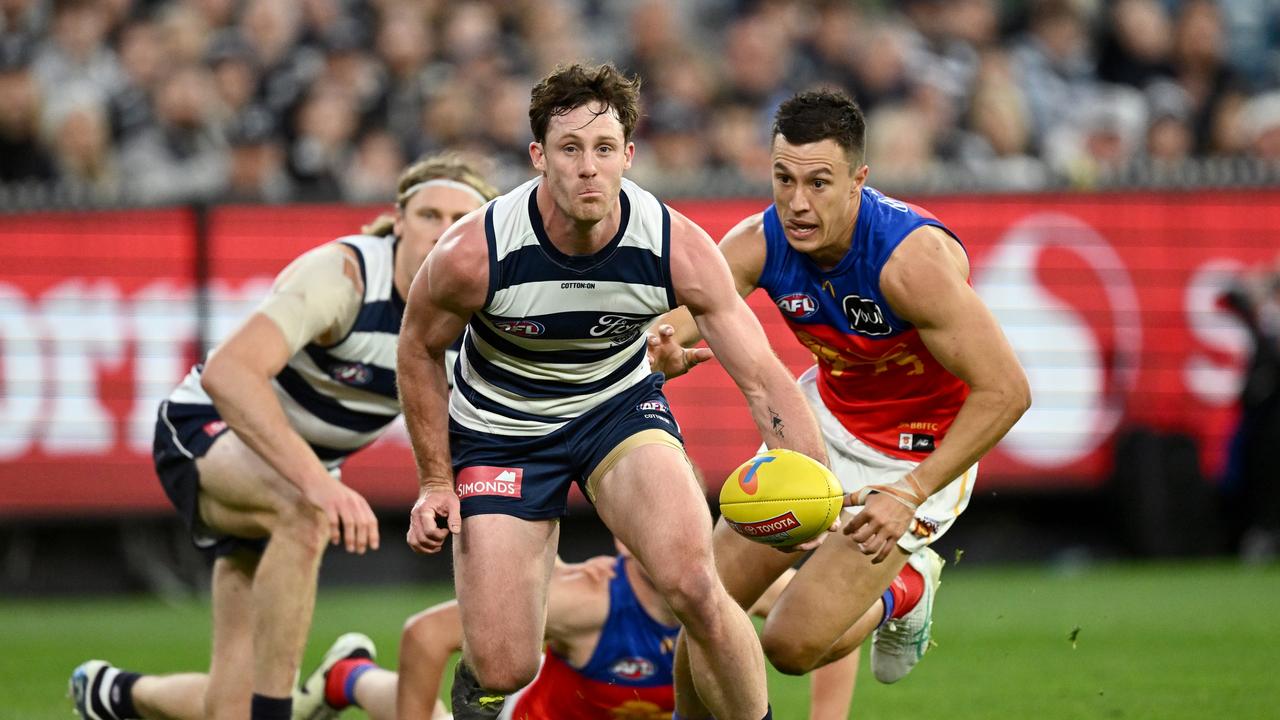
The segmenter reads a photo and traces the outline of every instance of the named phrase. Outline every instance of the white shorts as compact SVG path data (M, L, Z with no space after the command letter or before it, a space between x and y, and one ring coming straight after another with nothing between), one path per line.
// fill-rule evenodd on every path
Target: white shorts
M893 483L919 464L915 461L890 456L865 444L850 433L822 402L817 386L817 369L815 365L800 376L798 384L818 420L825 442L831 469L840 481L846 493L856 493L867 485ZM915 524L897 542L909 554L922 549L943 535L967 506L973 490L978 468L977 463L926 500L917 511ZM860 506L844 510L850 516L861 511Z

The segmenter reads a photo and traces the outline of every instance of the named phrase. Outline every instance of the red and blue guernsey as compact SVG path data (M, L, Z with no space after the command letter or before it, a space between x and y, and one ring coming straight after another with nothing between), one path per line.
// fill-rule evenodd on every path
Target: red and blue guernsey
M770 294L796 338L814 353L819 367L817 387L824 404L849 432L863 442L890 455L920 461L941 441L967 396L969 387L939 364L920 339L916 328L895 315L880 290L880 273L892 253L909 234L921 226L934 225L955 236L924 209L907 204L864 186L850 250L833 269L825 271L788 244L775 205L763 212L767 256L758 284Z
M601 718L615 718L619 720L670 720L674 707L672 664L678 625L666 626L653 619L640 604L628 579L624 559L619 557L615 565L615 575L610 582L610 608L595 651L585 666L576 668L548 648L539 674L518 699L511 716L516 720L595 720Z

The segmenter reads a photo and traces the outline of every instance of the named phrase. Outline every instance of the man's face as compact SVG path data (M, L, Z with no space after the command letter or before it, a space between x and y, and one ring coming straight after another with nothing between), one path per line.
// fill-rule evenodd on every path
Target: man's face
M801 145L792 145L780 134L776 134L771 148L773 197L788 243L798 251L809 253L846 242L849 228L868 169L865 164L853 171L843 148L832 139Z
M619 194L623 171L630 167L635 145L625 141L623 127L615 113L600 103L593 102L576 108L566 114L551 117L544 143L530 143L530 154L535 168L542 173L558 208L572 220L584 222L598 222L611 214Z
M483 205L476 193L458 188L440 185L432 185L416 191L397 212L394 232L400 240L397 261L398 266L402 258L409 277L413 277L428 254L448 227L468 213Z

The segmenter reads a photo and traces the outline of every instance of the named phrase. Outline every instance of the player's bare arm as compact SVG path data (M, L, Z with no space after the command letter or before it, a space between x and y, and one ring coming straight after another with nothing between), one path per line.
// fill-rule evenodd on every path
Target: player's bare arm
M883 513L894 533L883 546L883 556L907 528L916 505L964 472L1004 436L1030 405L1030 392L1025 373L991 312L968 284L969 262L962 248L946 232L930 225L913 231L894 252L881 273L881 288L893 311L916 327L929 352L946 368L969 386L970 391L946 437L934 452L900 482L899 495L891 490L877 503L877 512L846 528L871 551L880 546L872 536L882 534L858 529L868 527Z
M612 567L617 558L603 557L589 560L582 564L567 564L556 568L549 585L545 635L548 645L558 654L580 668L588 662L599 640L601 631L609 615L609 592L610 576L592 571L584 571L584 566L604 560Z
M301 256L280 274L271 294L256 313L213 351L201 375L201 384L230 428L251 448L328 516L333 543L344 540L347 551L361 553L380 544L376 519L364 498L332 477L304 439L292 429L270 383L295 353L308 343L336 341L359 312L362 284L353 250L333 243ZM307 296L323 286L323 299Z
M671 270L677 301L688 308L711 349L745 396L754 419L768 447L796 450L826 463L825 447L813 415L789 372L773 352L759 321L737 292L728 264L704 231L685 217L672 211L672 249Z
M445 352L463 331L471 315L483 306L487 292L488 274L487 246L483 226L483 214L476 212L460 221L446 232L417 273L408 295L397 353L397 376L402 407L419 474L419 497L412 512L407 541L416 552L438 552L448 534L461 532L461 519L454 489L448 438L448 391ZM446 528L437 527L437 518L446 523Z
M679 307L656 320L650 331L650 360L655 369L664 373L669 379L681 375L714 356L710 349L694 347L703 337L687 307ZM744 298L755 290L764 266L766 250L762 212L745 218L723 238L718 247L729 267L737 293Z

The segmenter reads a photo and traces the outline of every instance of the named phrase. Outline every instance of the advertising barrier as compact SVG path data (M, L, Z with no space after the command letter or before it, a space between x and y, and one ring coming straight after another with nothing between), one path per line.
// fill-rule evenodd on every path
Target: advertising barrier
M1034 406L1006 439L981 463L981 489L1091 488L1106 480L1116 432L1135 425L1188 434L1198 442L1206 476L1217 474L1236 417L1235 402L1250 341L1240 324L1215 304L1218 293L1241 271L1274 260L1280 247L1280 191L935 197L919 201L962 237L971 258L973 285L996 315L1030 375ZM303 249L359 230L380 208L339 206L227 207L0 216L0 516L153 511L168 507L149 463L155 407L197 358L201 339L212 344L232 331L264 294L273 275ZM719 366L710 362L666 387L693 457L712 489L760 443L740 395ZM407 438L398 422L381 441L349 462L344 479L380 506L409 508L417 489ZM716 239L767 200L674 202ZM795 373L810 365L813 357L789 335L770 299L758 291L749 298L779 354ZM889 384L904 369L891 364L867 368Z

